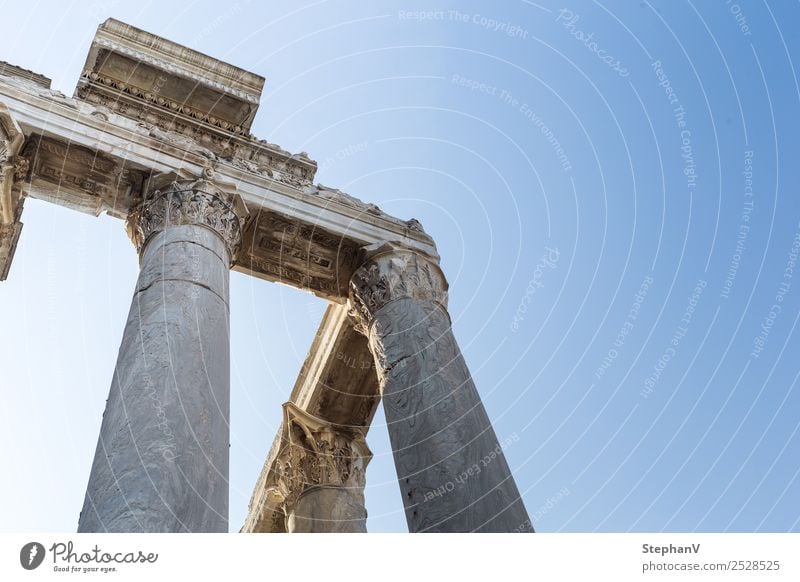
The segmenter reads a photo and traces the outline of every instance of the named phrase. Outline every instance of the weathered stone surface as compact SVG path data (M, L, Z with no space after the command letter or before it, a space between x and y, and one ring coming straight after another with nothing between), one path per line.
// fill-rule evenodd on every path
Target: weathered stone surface
M5 280L8 275L16 248L22 229L23 224L19 221L8 225L0 224L0 281Z
M225 245L229 259L235 255L241 241L242 231L240 218L237 214L232 201L213 184L214 171L205 167L202 178L197 180L181 181L167 178L165 186L157 189L129 213L127 224L129 236L140 252L152 236L170 227L182 225L193 225L204 226L215 232L222 240ZM152 182L156 184L165 180L156 178Z
M367 514L364 501L363 487L324 487L316 486L303 493L289 512L287 516L287 532L292 533L367 533L366 524Z
M372 456L366 444L363 433L359 428L334 425L311 415L290 402L285 404L280 446L271 468L271 478L264 492L270 501L275 519L283 522L272 526L269 531L306 532L366 532L366 514L363 491L365 484L366 468Z
M249 134L263 85L261 77L111 19L99 27L73 98L51 89L48 78L0 62L0 279L4 279L20 234L23 198L30 196L89 213L127 219L130 235L141 254L141 271L122 342L80 523L80 531L227 531L228 452L228 268L309 291L332 302L293 392L286 418L260 476L243 531L364 531L366 515L363 503L364 470L370 457L364 438L382 390L387 398L387 412L411 531L525 531L526 513L449 326L446 310L446 283L437 265L436 246L417 220L400 220L338 189L313 184L317 164L304 152L294 154ZM385 240L399 241L395 247L373 248L370 262L361 267L360 248ZM489 459L492 468L464 476L470 465ZM352 307L357 330L345 317Z
M161 115L185 126L204 126L233 134L247 134L256 112L265 78L113 19L109 19L99 26L90 48L76 92L80 98L102 104L123 114L138 119L157 120Z
M329 304L291 394L290 403L285 405L287 413L270 450L261 473L255 485L242 532L285 532L305 525L292 526L289 522L293 512L287 516L284 495L278 493L285 482L283 469L289 435L287 429L295 415L288 415L289 409L299 410L333 427L345 430L347 434L365 436L380 399L374 361L364 336L353 329L345 305ZM331 514L314 503L314 513L321 521ZM353 503L352 496L343 498L342 503ZM304 481L300 480L299 488L305 491ZM355 503L363 503L363 498L357 497ZM300 515L311 515L300 508ZM322 494L326 499L337 494ZM356 523L360 512L354 512ZM352 494L359 488L347 490ZM339 511L334 507L330 507L331 511ZM367 444L359 439L361 446Z
M195 213L195 223L185 218L192 210L184 206L181 223L165 220L162 229L149 235L141 252L141 270L121 346L79 524L80 532L228 532L229 408L229 278L230 250L223 233L212 230L204 220L202 210Z
M439 269L431 260L393 245L376 245L367 250L367 260L354 276L351 287L351 299L360 328L366 332L376 361L386 417L408 524L410 532L498 532L533 531L528 516L498 441L452 332L449 316L446 311L446 282Z
M0 101L0 282L7 278L22 228L21 217L24 200L20 184L26 176L28 171L27 160L18 156L24 138L21 128L4 104Z
M0 76L8 76L20 78L40 86L45 89L50 89L51 84L51 80L44 76L29 70L25 69L0 60Z
M385 239L402 240L405 245L434 255L436 246L415 220L400 220L342 191L313 184L318 165L304 152L292 153L248 133L263 85L263 78L112 19L100 26L89 51L83 75L72 98L50 88L47 80L12 66L0 66L0 99L25 130L21 159L31 167L23 189L26 195L94 215L105 213L123 220L140 202L150 175L174 172L182 179L200 174L204 168L214 167L215 183L249 209L248 219L241 224L243 241L231 268L266 280L282 282L338 303L345 302L355 254L361 246Z

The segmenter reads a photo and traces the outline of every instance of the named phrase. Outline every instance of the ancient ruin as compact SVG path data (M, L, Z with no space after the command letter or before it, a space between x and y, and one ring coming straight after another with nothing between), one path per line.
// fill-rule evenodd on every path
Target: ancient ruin
M416 220L402 221L337 189L313 184L317 164L304 152L293 154L250 134L265 79L115 20L100 25L73 97L52 90L46 77L0 62L0 278L7 279L21 232L25 197L37 198L96 216L105 213L123 220L140 257L140 271L116 365L78 527L80 532L227 532L229 448L229 269L308 291L330 303L285 410L284 419L255 487L243 532L366 532L365 477L371 454L364 440L377 405L383 400L408 525L411 532L533 531L518 491L452 331L447 310L447 285L433 240ZM488 456L493 462L483 471L466 473Z

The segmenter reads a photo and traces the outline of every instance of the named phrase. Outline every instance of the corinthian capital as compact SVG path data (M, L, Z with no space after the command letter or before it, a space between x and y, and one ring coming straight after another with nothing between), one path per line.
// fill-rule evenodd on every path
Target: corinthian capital
M232 258L241 242L242 225L232 200L212 183L213 173L208 170L199 180L173 181L163 188L155 189L137 206L129 212L127 222L129 236L140 253L152 236L169 227L187 225L204 226L216 232L225 243Z
M398 299L409 298L434 302L446 309L448 284L437 262L426 256L394 243L383 242L364 247L362 264L351 277L349 298L351 313L357 328L362 332L366 332L376 313L387 304Z
M282 448L275 462L275 480L269 489L270 497L288 511L294 506L300 496L309 489L316 486L341 487L352 488L362 491L365 485L366 468L372 456L365 440L363 432L355 428L334 426L305 412L290 402L284 405L284 431Z

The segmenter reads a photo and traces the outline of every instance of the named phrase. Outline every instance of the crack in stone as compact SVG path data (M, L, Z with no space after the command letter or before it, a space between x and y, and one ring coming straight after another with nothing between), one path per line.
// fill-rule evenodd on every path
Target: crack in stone
M193 280L180 278L158 278L147 285L138 289L134 295L138 295L145 292L158 283L173 282L182 282L198 286L207 290L219 298L228 310L229 306L225 299L216 291L207 285Z
M166 242L162 244L162 248L171 245L179 243L183 243L192 244L200 247L208 251L219 259L224 265L227 261L227 259L219 255L215 250L210 248L202 243L191 240L185 240L181 239L179 240L171 240Z
M414 358L410 355L405 355L407 356L403 356L394 362L390 364L384 368L384 374L389 374L392 370L405 361Z

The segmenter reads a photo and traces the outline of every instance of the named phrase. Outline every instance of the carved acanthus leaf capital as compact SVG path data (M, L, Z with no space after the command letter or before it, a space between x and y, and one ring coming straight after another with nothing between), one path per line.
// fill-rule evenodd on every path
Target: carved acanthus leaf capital
M14 169L14 175L15 179L19 180L23 180L27 177L30 170L30 160L24 157L20 156L16 156L12 161Z
M204 171L203 177L196 180L174 181L164 188L155 190L129 212L127 222L129 236L140 253L152 236L170 226L196 225L208 227L217 233L224 241L231 256L234 256L241 242L242 228L241 220L235 209L233 201L213 184L213 171Z
M20 126L12 116L7 107L4 103L0 102L0 165L4 165L8 163L19 150L22 144L24 137Z
M4 103L0 102L0 225L9 225L18 222L21 209L21 194L18 190L14 191L15 180L20 179L19 152L23 144L24 136L19 125L13 117ZM0 274L4 277L8 264L6 258L13 248L9 251L9 244L0 243L0 260L5 262L7 266L0 265ZM7 242L10 238L4 235L3 237Z
M397 299L410 298L435 302L446 309L448 284L436 260L393 243L378 243L363 248L362 264L351 277L349 299L351 317L358 331L366 333L377 311L387 304Z
M364 489L365 484L366 468L372 457L362 432L357 428L334 426L305 412L290 402L284 405L285 411L283 445L274 465L275 478L269 491L270 496L288 511L293 507L301 495L310 488L318 486L332 486Z

